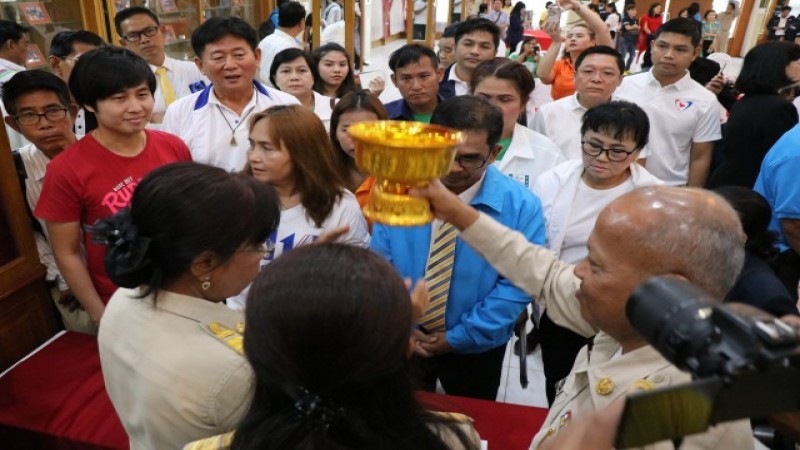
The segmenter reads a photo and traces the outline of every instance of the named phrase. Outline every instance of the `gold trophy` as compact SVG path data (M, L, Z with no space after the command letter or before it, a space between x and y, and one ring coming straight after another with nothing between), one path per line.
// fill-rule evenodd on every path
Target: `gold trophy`
M368 203L364 208L364 214L370 221L395 226L416 226L431 222L434 218L427 199L410 197L407 193L409 187L421 187L449 173L455 154L455 147L463 141L462 133L448 128L418 122L396 121L378 121L360 123L349 127L348 131L355 142L356 165L376 177L376 181L372 188Z

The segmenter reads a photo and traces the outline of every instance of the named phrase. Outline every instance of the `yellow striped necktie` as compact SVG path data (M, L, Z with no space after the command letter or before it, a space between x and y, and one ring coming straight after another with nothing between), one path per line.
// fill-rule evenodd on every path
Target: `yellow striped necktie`
M425 271L425 280L428 288L430 299L429 307L419 322L428 332L439 332L445 330L445 321L446 305L449 294L454 263L457 231L451 223L443 223L436 234Z
M166 106L168 106L176 100L176 95L173 87L167 76L167 68L162 66L162 67L157 68L155 72L159 79L159 83L165 100Z

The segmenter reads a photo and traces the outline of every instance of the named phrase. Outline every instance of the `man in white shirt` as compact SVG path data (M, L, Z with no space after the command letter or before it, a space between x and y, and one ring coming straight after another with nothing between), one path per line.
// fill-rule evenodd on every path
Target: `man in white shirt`
M165 43L166 33L157 16L147 8L141 7L131 7L119 11L114 18L116 30L120 37L119 44L124 47L143 57L156 75L157 84L154 96L155 103L150 122L154 124L160 124L163 120L167 107L176 100L204 88L209 81L201 74L196 65L189 61L182 61L167 56L165 52Z
M90 51L105 45L103 39L94 33L84 30L69 30L57 33L51 41L49 53L49 64L51 71L68 85L72 69L81 56ZM94 114L86 112L85 108L80 108L77 113L73 127L78 139L98 127Z
M607 46L596 46L586 49L575 61L575 80L576 94L542 105L535 115L533 121L533 129L549 138L557 145L566 160L578 160L582 158L580 130L584 113L595 106L609 102L622 81L624 62L617 51Z
M259 43L258 48L261 52L260 74L259 79L271 87L274 87L269 80L270 69L274 60L276 55L283 50L291 48L302 49L302 45L294 38L303 31L305 27L305 9L300 3L293 1L289 1L282 4L279 9L279 23L274 33L266 37Z
M487 14L486 18L492 22L500 28L501 32L501 37L504 38L506 30L510 24L510 20L509 16L507 12L503 11L503 0L494 0L492 3L492 10Z
M455 37L456 46L455 53L455 63L448 68L444 75L443 80L440 84L439 94L446 99L456 96L466 95L469 91L469 81L475 68L482 62L491 59L495 56L500 40L501 31L495 24L485 18L472 18L461 23L456 30Z
M27 49L30 42L29 29L15 22L6 20L0 20L0 90L3 84L17 73L27 70L24 66L27 60L28 53ZM14 150L30 143L11 127L6 126L10 147ZM2 114L5 118L7 115L6 111L2 108Z
M161 130L180 136L190 149L194 161L212 165L234 172L239 171L244 167L248 146L248 117L272 106L287 104L300 104L294 96L263 85L255 79L261 58L256 31L239 17L218 17L207 20L195 30L192 36L192 45L196 53L195 61L200 71L211 80L212 85L200 91L178 100L168 108Z
M690 78L688 67L700 52L700 29L693 19L676 18L662 25L651 47L653 66L651 71L625 77L616 93L619 98L636 103L644 109L650 118L651 132L649 143L649 155L645 165L648 171L670 185L702 187L708 176L714 141L721 138L720 105L714 94Z
M76 141L72 120L77 108L72 102L67 86L58 76L42 71L22 71L15 75L4 84L3 104L10 114L4 118L7 125L23 135L30 143L20 148L14 156L16 163L23 167L17 167L17 174L24 188L23 192L30 211L35 210L40 196L47 167L52 159ZM47 269L46 280L54 284L52 295L68 330L92 333L97 333L87 313L79 305L58 268L43 221L32 219L35 241L41 262Z

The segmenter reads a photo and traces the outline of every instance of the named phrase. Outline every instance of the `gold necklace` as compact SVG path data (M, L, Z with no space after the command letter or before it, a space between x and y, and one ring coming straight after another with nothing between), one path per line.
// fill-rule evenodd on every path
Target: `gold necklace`
M230 128L232 135L228 145L232 146L237 146L238 144L235 137L235 133L238 128L245 122L245 120L250 114L258 105L258 93L254 91L255 99L255 105L250 108L237 124L236 127L232 127L225 114L218 104L216 106L219 112L223 118L226 124Z

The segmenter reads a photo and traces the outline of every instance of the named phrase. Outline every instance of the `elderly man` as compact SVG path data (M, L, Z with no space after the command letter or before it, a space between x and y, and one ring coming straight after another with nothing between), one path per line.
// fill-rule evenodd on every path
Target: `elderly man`
M680 371L666 360L639 335L628 321L624 311L628 297L637 286L651 276L668 274L690 281L720 299L729 290L742 266L744 235L736 213L721 197L704 190L669 187L642 188L619 197L601 212L588 241L589 255L575 267L561 262L548 250L530 243L523 236L504 227L458 200L437 182L414 193L429 197L437 218L451 223L461 231L461 238L511 281L546 305L546 312L554 322L587 336L596 334L592 348L583 347L569 376L559 383L556 399L543 426L532 442L533 449L571 420L605 407L632 390L643 387L660 388L689 381L691 375ZM753 449L753 441L748 421L737 421L711 427L706 432L686 437L681 449ZM673 449L673 442L661 442L650 448Z

